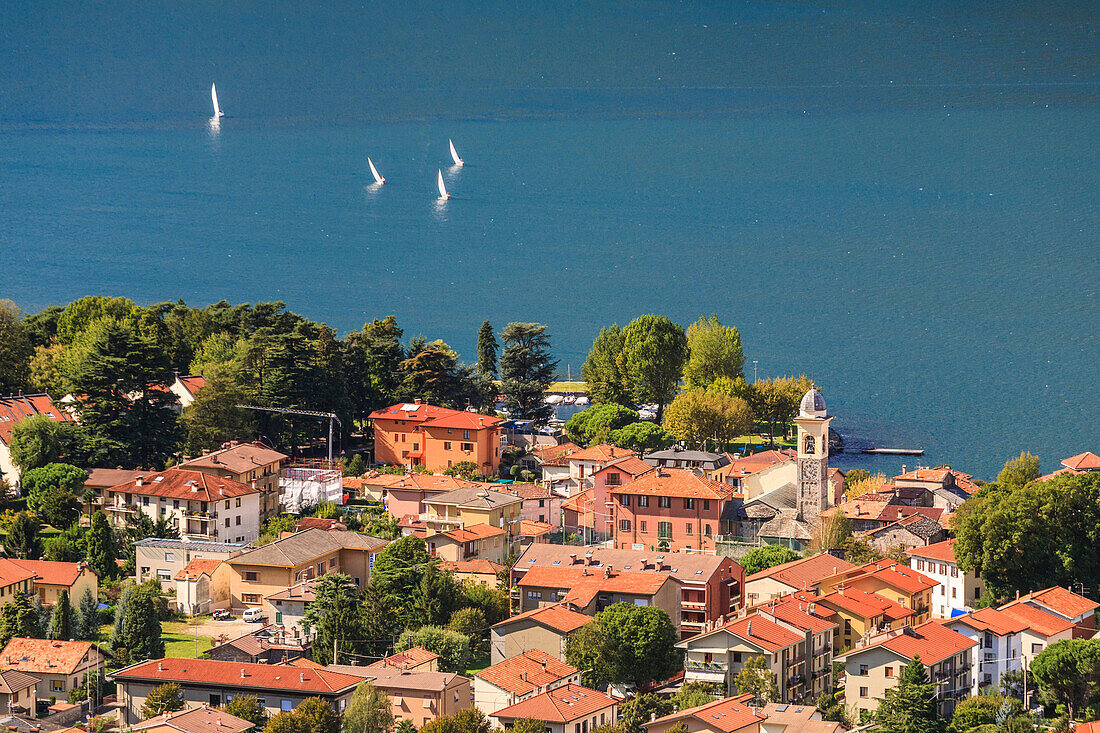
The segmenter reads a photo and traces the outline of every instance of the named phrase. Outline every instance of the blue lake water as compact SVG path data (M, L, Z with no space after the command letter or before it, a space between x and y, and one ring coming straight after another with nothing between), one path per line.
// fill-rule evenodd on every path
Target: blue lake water
M471 359L480 321L538 320L549 324L556 353L575 375L600 326L659 311L685 324L712 311L739 328L760 376L806 372L822 385L839 430L851 440L928 449L922 464L946 463L989 478L1006 458L1024 449L1040 454L1047 471L1068 455L1099 448L1100 258L1100 4L1018 3L990 8L966 3L841 2L435 3L398 3L114 3L109 11L74 2L0 3L0 294L29 311L91 293L126 295L144 303L181 298L192 304L282 299L294 310L345 331L392 312L410 335L444 338ZM891 471L914 460L844 456L835 462ZM216 130L209 125L211 81L228 115ZM441 167L454 199L438 205L433 178ZM382 189L369 188L368 154L388 180ZM449 136L468 164L448 169Z

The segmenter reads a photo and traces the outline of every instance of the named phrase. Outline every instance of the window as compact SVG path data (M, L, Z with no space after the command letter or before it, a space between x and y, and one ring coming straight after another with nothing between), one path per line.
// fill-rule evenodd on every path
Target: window
M337 564L336 558L331 558L329 561L329 568L331 569L336 567L336 562Z
M528 591L527 596L528 600L542 600L542 591Z
M64 686L63 681L55 680L51 680L51 691L59 692L60 691L64 691Z
M704 499L703 502L703 510L705 511L709 511L710 507L710 500Z
M707 537L711 537L712 535L711 525L710 524L706 524L705 526L704 524L704 535Z
M647 533L647 525L646 521L640 521L639 524L639 532L643 534Z
M620 520L620 532L630 532L630 521L625 519Z
M452 450L452 443L449 441L445 441L444 444L444 450L448 451Z
M939 570L940 574L946 575L947 573L947 568L946 564L941 563L939 567Z
M733 652L733 662L736 664L742 664L742 652Z
M229 509L231 504L230 500L227 500L226 499L224 508L227 509Z
M859 676L866 676L868 673L868 664L859 664Z
M259 573L256 571L245 571L243 574L245 582L257 582L259 579Z
M463 439L466 440L470 440L471 438L471 431L467 429L463 431Z
M956 566L952 566L951 569L951 577L956 578L958 577L958 569Z
M243 594L242 592L241 597L242 602L256 604L260 603L260 594Z
M1043 649L1043 645L1040 643L1032 643L1031 648L1032 655L1039 654Z
M885 668L885 677L890 678L894 677L894 670L892 666L888 666L886 667Z
M860 697L862 698L866 698L869 696L868 687L860 687Z
M609 472L606 476L605 482L607 486L621 486L621 475L617 472Z
M619 495L619 501L620 505L624 507L629 507L630 503L630 497L627 495Z
M648 496L638 496L637 499L637 505L640 507L648 507Z
M230 525L230 518L228 517L226 517L224 521L224 525L228 528Z
M543 499L539 499L538 502L538 507L540 508L544 508L545 506L545 500Z
M209 705L214 706L219 706L221 702L221 698L219 694L209 694Z
M988 648L993 648L993 636L991 632L987 631L984 634L984 646Z
M672 535L672 527L671 522L658 522L658 537L664 539L671 539Z
M174 509L178 509L180 508L180 504L179 500L174 500L173 503L173 507Z
M237 508L241 507L241 498L237 498L235 501L235 505Z
M658 506L661 508L670 508L671 502L670 497L664 496L660 496L662 497L658 497Z
M238 514L235 519L235 525L240 526L242 522L242 517Z
M157 578L162 581L171 581L171 572L167 569L161 568L157 570Z
M683 501L684 505L684 509L688 509L689 510L694 508L694 499L690 498L685 498Z
M147 507L150 503L149 497L147 496L143 496L142 499L142 505Z
M168 552L165 553L165 558L164 558L166 562L173 562L174 560L174 553Z
M685 526L685 534L690 536L693 533L692 528L692 524L690 523L686 523Z
M461 443L461 447L463 451L468 453L473 451L473 443Z
M281 701L280 710L286 712L293 711L294 707L293 701L285 699L282 699Z
M953 587L951 590L951 595L953 599L957 597L957 589Z

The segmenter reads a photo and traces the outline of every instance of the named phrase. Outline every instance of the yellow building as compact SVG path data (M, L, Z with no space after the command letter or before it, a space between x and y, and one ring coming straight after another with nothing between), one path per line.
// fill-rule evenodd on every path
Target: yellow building
M889 600L912 610L914 616L909 620L912 625L922 624L931 618L932 594L938 582L894 560L884 559L844 571L824 579L819 584L820 592L824 595L841 587L877 594Z
M211 597L213 607L239 609L262 606L264 598L308 580L335 573L347 574L358 586L365 586L368 581L373 556L381 552L388 541L357 533L311 529L289 535L269 544L234 556L223 561L213 573Z
M446 560L454 561L478 558L500 563L509 555L519 554L518 533L523 500L518 496L502 493L480 486L470 486L424 498L426 510L420 519L426 524L425 537L430 551Z
M35 574L34 581L34 589L43 604L49 606L55 605L63 591L68 592L70 602L73 607L77 606L86 590L91 592L93 599L98 600L98 576L84 561L78 563L12 559L13 563Z
M837 591L811 600L815 605L832 612L838 624L838 628L833 635L833 654L853 648L858 641L870 632L896 628L909 624L914 615L913 610L889 600L880 595L860 590L840 587Z

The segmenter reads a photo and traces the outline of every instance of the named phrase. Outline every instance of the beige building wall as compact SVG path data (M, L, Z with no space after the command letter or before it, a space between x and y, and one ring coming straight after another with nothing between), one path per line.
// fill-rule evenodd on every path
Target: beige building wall
M80 574L72 586L46 584L35 582L35 589L39 598L44 605L51 606L57 603L62 591L68 591L71 605L76 608L86 589L91 590L93 598L98 599L98 577L88 568L83 568Z
M392 712L396 720L408 720L419 729L426 723L439 717L452 715L462 710L470 708L472 704L471 684L470 679L458 675L445 690L439 691L406 690L374 683L390 697Z
M785 583L769 577L765 577L745 583L746 593L745 598L746 606L762 603L775 597L793 592L800 589L793 588Z
M524 619L506 627L507 633L501 633L502 629L493 629L491 633L491 664L496 664L504 660L534 649L543 651L565 662L565 652L566 636L543 626Z
M797 461L790 460L773 464L754 473L740 479L744 500L747 501L780 488L787 484L797 484ZM733 478L738 478L734 473Z
M886 691L896 686L904 668L909 660L882 646L871 648L856 655L850 655L845 662L846 683L845 688L845 702L860 711L875 712ZM935 682L941 682L937 689L945 691L956 690L961 697L967 697L972 686L971 649L967 649L934 665L926 666L929 679ZM949 718L955 708L955 699L941 694L937 696L940 714Z
M305 694L297 691L282 691L245 688L238 690L232 686L232 680L211 681L207 686L190 683L182 684L185 706L191 708L208 704L213 707L225 704L227 695L253 695L264 701L265 711L269 718L275 716L287 706L294 708L310 697L316 697L316 693ZM139 681L118 681L118 701L121 705L123 725L132 725L142 720L141 710L150 691L160 685ZM332 703L338 712L342 712L353 692L354 688L342 695L324 698Z

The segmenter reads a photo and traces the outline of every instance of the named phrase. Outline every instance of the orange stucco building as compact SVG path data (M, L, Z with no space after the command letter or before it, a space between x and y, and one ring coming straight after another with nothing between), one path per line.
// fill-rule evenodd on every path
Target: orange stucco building
M408 466L423 466L431 470L444 470L465 461L476 462L480 475L495 475L500 465L500 418L434 406L415 401L386 407L370 414L375 429L375 458L377 462Z

